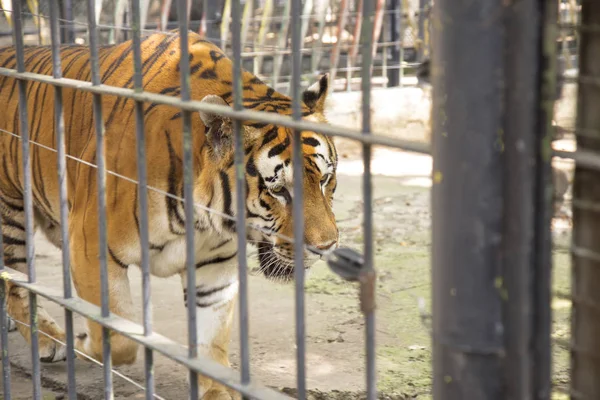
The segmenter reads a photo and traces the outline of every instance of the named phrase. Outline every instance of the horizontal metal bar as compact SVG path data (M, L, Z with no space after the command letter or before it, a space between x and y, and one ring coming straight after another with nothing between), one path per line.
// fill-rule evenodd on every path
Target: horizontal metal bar
M600 253L591 249L577 246L573 245L571 248L571 252L573 256L595 262L600 263Z
M215 113L236 120L250 120L273 124L306 131L312 131L326 135L342 137L373 145L379 145L424 154L430 154L429 145L406 140L391 138L375 133L364 135L360 131L332 125L307 121L295 121L290 117L278 114L247 110L235 110L231 107L205 103L195 100L183 101L175 97L147 92L137 92L133 89L128 89L106 85L93 85L88 82L65 78L56 79L51 76L28 72L19 73L14 69L0 68L0 75L74 89L97 94L120 96L140 101L167 105L189 111L201 111Z
M96 322L101 325L127 337L146 347L164 355L188 368L219 382L245 395L264 400L286 400L292 398L275 390L252 383L245 385L240 383L239 373L203 356L192 359L188 358L185 346L155 332L145 337L143 326L113 314L105 318L101 317L100 308L79 298L64 299L60 290L36 283L27 283L27 276L11 268L6 267L0 270L0 278L28 290Z
M577 165L593 169L600 171L600 154L594 152L582 150L573 151L553 150L553 156L566 159L570 159L574 160Z

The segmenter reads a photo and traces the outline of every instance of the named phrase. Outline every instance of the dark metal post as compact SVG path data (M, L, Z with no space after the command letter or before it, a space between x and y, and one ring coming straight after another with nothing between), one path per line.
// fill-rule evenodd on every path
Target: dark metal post
M389 29L387 30L389 33L389 42L394 43L389 48L390 67L387 72L388 86L393 87L400 85L400 69L402 68L400 54L401 54L400 49L401 42L400 38L402 34L401 27L401 5L400 0L387 0L386 9L389 13ZM384 47L384 53L387 58L387 51Z
M534 323L532 335L534 345L533 372L533 398L541 400L549 399L551 395L551 326L552 322L551 309L551 271L552 259L551 246L552 242L551 229L551 224L553 213L553 194L551 156L551 137L553 133L552 122L556 92L556 37L555 28L558 17L558 3L554 0L546 0L540 4L541 13L543 17L541 29L542 35L540 42L541 58L539 67L540 73L540 81L539 120L537 132L536 155L536 178L535 207L538 211L535 215L535 229L534 270L535 278L533 283L534 303ZM524 26L529 22L523 20Z
M434 8L433 89L433 128L432 135L433 163L432 215L433 349L433 399L478 399L493 400L502 398L502 377L504 327L502 321L500 254L502 227L502 104L503 46L503 27L504 5L494 0L463 2L459 8L454 0L437 0Z
M552 90L542 91L543 86L553 83L543 81L544 71L551 64L543 56L550 58L552 54L544 55L542 47L544 32L544 3L536 0L524 0L505 7L505 33L506 37L504 86L505 90L504 137L497 138L504 142L504 218L502 251L503 279L497 286L502 295L506 352L506 397L512 399L548 399L550 351L550 285L551 244L550 235L551 202L549 176L550 160L550 140L544 140L550 133L551 114L554 97Z
M600 172L576 163L573 199L573 229L572 338L573 347L571 351L572 372L571 387L573 398L587 398L591 399L600 397L600 332L600 321L598 314L600 301ZM597 109L600 99L600 87L596 81L580 82L578 93L577 127L587 133L577 137L577 150L584 152L600 152L600 115ZM600 37L594 29L583 29L580 33L580 49L579 76L597 79L600 75L600 64L597 59L600 49ZM589 0L582 2L582 25L588 27L597 26L600 22L600 3Z

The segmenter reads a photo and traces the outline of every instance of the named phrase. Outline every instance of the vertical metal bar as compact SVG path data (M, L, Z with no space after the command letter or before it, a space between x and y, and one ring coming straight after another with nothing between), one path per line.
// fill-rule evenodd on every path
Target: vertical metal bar
M600 301L600 262L598 261L600 232L599 226L600 216L596 207L600 198L600 176L596 170L588 168L580 164L576 164L573 197L573 262L572 295L573 301L571 329L573 346L571 350L571 391L580 394L580 398L592 399L600 397L600 361L597 356L600 343L600 323L597 312ZM591 133L600 131L600 122L596 106L600 100L600 92L596 85L581 82L578 87L577 108L577 127L591 134L577 136L577 151L600 152L599 135ZM596 58L600 49L600 36L592 30L584 29L580 33L579 76L600 77L600 64ZM582 0L582 26L591 27L600 23L600 2Z
M8 331L9 319L6 306L7 295L6 288L6 281L2 279L0 282L0 339L2 346L2 362L3 384L3 400L11 400L11 386L10 381L11 377L10 370L10 362L8 348ZM2 254L1 260L2 262L2 268L4 268L4 258Z
M502 115L503 53L504 17L504 5L494 0L461 3L459 8L453 0L436 0L434 11L434 42L432 64L437 66L433 74L433 120L432 255L433 365L433 399L461 399L472 398L495 400L503 398L503 381L496 378L503 375L504 354L502 314L500 252L502 225ZM464 60L478 60L465 64Z
M6 305L7 298L6 283L5 279L0 279L0 339L2 347L2 355L1 353L2 363L3 389L3 400L11 400L11 386L10 381L11 377L10 370L10 363L8 347L8 336L9 318ZM4 270L4 257L3 250L2 235L0 235L0 265Z
M293 156L293 179L294 183L293 192L293 216L294 248L295 282L296 320L296 346L297 368L297 395L299 400L306 399L306 387L305 326L304 271L304 195L303 191L304 177L304 161L301 136L301 130L294 129L292 142ZM302 116L301 105L301 89L300 85L301 65L300 40L301 22L299 18L302 7L302 0L289 0L291 4L292 58L292 74L291 83L293 120L300 120ZM289 18L289 7L286 14Z
M400 71L402 67L402 61L400 57L401 27L400 0L387 0L387 9L389 13L388 29L389 41L391 44L389 47L391 67L387 72L388 86L393 87L400 85Z
M55 114L58 160L57 160L59 188L60 218L62 246L63 288L63 294L65 298L72 298L72 293L70 271L70 249L68 223L68 199L67 195L65 131L63 109L62 87L54 86L54 94ZM67 390L69 400L75 400L77 396L75 382L75 364L74 341L73 318L72 311L65 309L67 373L68 377ZM60 28L58 17L59 10L55 7L50 7L50 23L53 69L53 78L62 78L62 72L60 56Z
M186 249L186 268L187 294L195 293L195 279L194 218L193 183L193 165L191 131L191 112L182 109L183 137L183 163L184 185L184 201ZM188 37L187 0L178 0L177 11L180 29L180 65L181 87L181 97L183 101L191 100L190 85L190 71ZM188 339L189 357L194 358L198 357L197 340L196 307L195 296L187 295L188 324ZM198 377L195 371L189 370L190 384L190 399L198 399Z
M372 50L373 46L372 39L372 34L374 26L374 9L372 1L366 0L363 4L362 12L361 51L363 59L361 69L362 115L362 130L364 135L371 135L371 76L373 56ZM373 250L372 195L371 156L371 148L369 144L363 143L363 199L364 207L363 212L364 251L365 269L374 270ZM368 400L375 400L377 396L376 380L375 349L375 311L371 310L365 315L366 333L366 383Z
M72 0L62 0L62 17L65 21L63 26L63 37L62 39L63 43L73 43L75 38L74 37L73 21L72 6Z
M36 281L36 274L34 262L34 227L33 208L31 166L28 119L27 99L26 95L27 81L18 79L19 105L20 128L22 151L22 163L24 187L24 202L26 237L26 257L28 280L31 283ZM37 306L37 296L30 292L29 297L30 327L31 352L32 356L32 369L33 399L41 399L41 379L38 335ZM16 48L17 72L25 72L21 1L16 0L12 1L14 29L14 41Z
M152 308L150 290L149 239L147 169L144 117L144 103L140 101L135 101L136 129L136 141L137 163L139 210L141 255L142 287L143 317L144 336L152 334ZM140 33L143 26L139 0L132 0L133 51L134 61L134 89L137 93L143 91L141 43ZM146 400L152 400L154 395L153 351L145 346L144 351L145 367L145 381L146 387L145 394Z
M107 255L106 201L105 139L105 135L102 111L102 102L100 94L93 94L93 105L96 141L97 182L98 204L99 248L98 256L100 267L101 299L101 316L106 317L110 316ZM88 16L91 71L91 80L93 85L101 85L99 68L98 47L98 37L95 14L95 0L88 0ZM104 388L105 399L109 400L113 398L112 366L110 336L110 329L102 327L103 350Z
M7 310L7 301L6 282L4 279L0 279L0 340L2 348L1 358L2 358L3 393L4 399L7 400L11 400L10 369L10 362L8 348L8 338L9 318ZM5 265L4 262L4 252L3 235L0 233L0 271L4 269ZM2 220L0 217L0 232L2 232Z
M557 75L556 54L556 23L558 15L558 3L553 0L544 0L540 5L542 20L541 32L540 89L542 97L539 106L539 129L537 129L537 145L536 161L538 165L536 179L536 204L533 208L539 210L536 214L535 223L536 238L534 252L535 256L534 305L535 311L532 337L534 338L533 387L534 398L538 400L549 400L551 396L552 366L552 310L551 306L552 292L552 244L551 223L553 215L552 162L550 155L552 150L550 137L553 133L552 121L554 112L555 95L558 95L556 80Z
M248 288L247 267L246 240L246 186L244 160L245 154L241 121L235 119L234 124L234 132L236 187L236 225L238 244L239 305L241 380L243 384L248 384L250 380L249 341L248 310ZM240 34L240 0L232 0L232 28L233 74L234 109L239 110L243 109L242 100L242 79L241 56L242 48Z
M555 93L542 89L542 77L547 74L541 69L555 61L542 59L543 3L536 0L526 0L504 7L505 39L504 112L504 142L502 146L504 161L504 214L502 254L503 283L496 288L503 293L503 305L506 354L504 359L506 370L504 375L506 379L505 396L512 399L549 399L550 393L536 390L535 376L539 368L546 368L535 363L535 353L532 343L541 350L542 343L550 352L550 329L536 328L536 316L550 313L550 299L545 303L536 303L536 291L550 292L549 278L551 246L549 213L551 209L550 197L546 193L550 187L543 174L550 162L550 143L547 123L550 116L539 112L548 107L551 115L554 96L544 98L543 93ZM538 225L538 221L546 221Z

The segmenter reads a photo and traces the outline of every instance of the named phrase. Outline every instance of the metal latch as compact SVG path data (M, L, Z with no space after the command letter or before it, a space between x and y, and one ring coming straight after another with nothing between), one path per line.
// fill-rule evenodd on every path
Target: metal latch
M366 314L371 312L376 308L375 299L375 292L376 274L374 269L365 265L365 261L363 256L355 250L348 248L338 248L331 253L328 257L327 262L331 270L346 281L353 282L359 281L360 285L360 297L361 311Z

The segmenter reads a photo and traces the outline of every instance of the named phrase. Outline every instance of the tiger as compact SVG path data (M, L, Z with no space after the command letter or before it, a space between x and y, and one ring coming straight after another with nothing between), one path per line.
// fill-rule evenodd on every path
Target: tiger
M187 293L183 159L184 115L179 107L149 102L143 104L144 135L147 161L149 248L150 275L163 278L179 275L187 308L187 296L195 296L199 354L229 368L229 344L233 316L239 288L237 258L235 132L233 119L213 112L191 112L191 127L193 168L195 293ZM283 126L248 120L240 122L244 146L242 177L245 181L245 217L247 242L256 247L260 275L281 283L295 280L292 213L293 195L292 130ZM101 97L102 121L104 128L105 180L108 292L110 313L132 320L134 315L127 268L141 265L140 213L137 180L136 138L136 101L108 94ZM99 307L101 303L99 224L94 94L66 87L62 89L69 243L71 275L78 297ZM57 124L53 85L28 80L26 88L27 118L29 128L33 224L56 248L63 249L60 216L60 186L57 173ZM19 119L19 99L16 79L3 75L0 79L0 153L0 207L5 265L26 274L26 208ZM309 269L317 260L339 247L339 232L333 210L338 155L332 138L312 131L301 131L305 237L304 268ZM191 99L211 104L233 107L233 62L218 46L189 31L188 36ZM143 91L179 97L182 91L180 81L180 31L149 34L141 39ZM133 41L98 47L99 72L102 84L122 88L134 88ZM252 73L241 70L242 101L244 109L292 116L292 98L273 89ZM328 74L324 74L301 93L302 120L327 124L325 108L330 83ZM90 46L64 43L60 48L61 67L64 78L91 81ZM86 318L85 330L75 337L76 357L103 362L101 325ZM51 46L25 46L24 55L26 71L50 76L53 72ZM139 344L111 330L111 360L114 366L135 363ZM29 299L27 290L9 283L7 289L7 312L15 321L29 321ZM240 394L199 374L199 399L238 399ZM40 362L48 363L66 360L66 348L41 334L39 338ZM65 343L65 333L42 306L38 310L39 330ZM14 69L17 62L15 46L0 47L0 67ZM29 328L19 323L18 329L31 346Z

